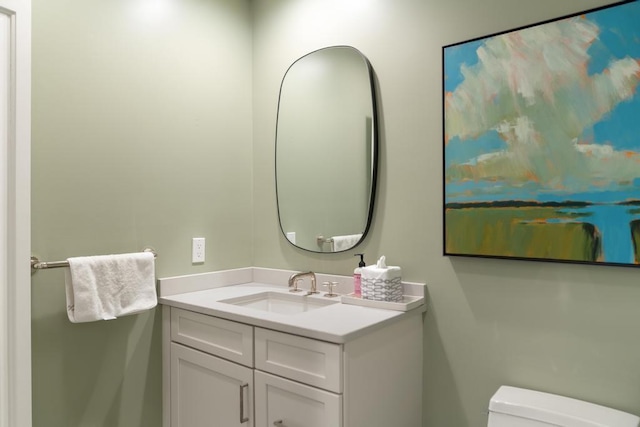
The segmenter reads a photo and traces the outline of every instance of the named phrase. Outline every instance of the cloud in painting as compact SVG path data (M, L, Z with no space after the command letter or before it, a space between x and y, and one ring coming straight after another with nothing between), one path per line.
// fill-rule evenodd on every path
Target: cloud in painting
M453 165L446 172L447 181L481 180L498 181L513 186L535 183L541 190L572 192L623 185L640 177L640 156L637 152L615 150L609 141L583 141L581 136L596 123L605 117L620 103L632 98L640 81L640 65L637 59L629 57L613 61L601 74L588 75L589 58L588 49L598 39L599 27L584 17L575 17L490 38L477 49L478 63L460 68L464 80L445 97L446 141L455 138L470 144L481 135L494 130L505 143L506 148L480 155L466 163Z

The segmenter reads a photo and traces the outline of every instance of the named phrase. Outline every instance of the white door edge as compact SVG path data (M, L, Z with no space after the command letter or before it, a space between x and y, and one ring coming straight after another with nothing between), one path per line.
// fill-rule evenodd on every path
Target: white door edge
M0 427L28 427L32 426L31 403L31 319L30 258L30 136L31 74L31 0L0 0L0 13L3 21L0 39L0 65L4 68L0 72L1 86L6 88L0 99L3 105L0 109L0 120L1 162L4 166L0 192L1 223L0 228L0 253L2 260L0 264Z

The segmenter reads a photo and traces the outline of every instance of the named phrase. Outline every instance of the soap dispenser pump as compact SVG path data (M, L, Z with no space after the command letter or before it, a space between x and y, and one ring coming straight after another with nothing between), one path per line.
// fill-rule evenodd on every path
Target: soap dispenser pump
M358 266L354 271L353 280L354 278L354 294L357 298L361 296L361 268L366 266L363 258L364 254L354 254L354 256L359 256L360 260Z

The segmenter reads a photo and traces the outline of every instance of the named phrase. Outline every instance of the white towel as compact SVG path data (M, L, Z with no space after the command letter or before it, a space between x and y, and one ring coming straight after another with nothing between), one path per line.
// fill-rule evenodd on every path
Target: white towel
M357 244L362 237L362 234L353 234L355 235L332 236L333 244L333 251L335 252L342 251L350 249Z
M137 313L155 307L157 303L157 298L155 282L154 254L149 251L139 253L69 258L69 268L66 272L65 282L68 318L71 322L75 323L114 319L118 317Z

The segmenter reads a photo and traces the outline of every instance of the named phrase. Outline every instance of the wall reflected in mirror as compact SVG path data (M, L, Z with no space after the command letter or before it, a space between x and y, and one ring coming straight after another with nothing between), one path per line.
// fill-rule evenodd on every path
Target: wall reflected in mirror
M366 57L357 49L347 46L334 46L312 52L295 61L286 72L281 85L276 128L276 186L278 211L281 230L289 242L300 248L314 252L339 252L351 249L364 239L369 228L374 204L377 170L377 125L375 93L372 68Z

